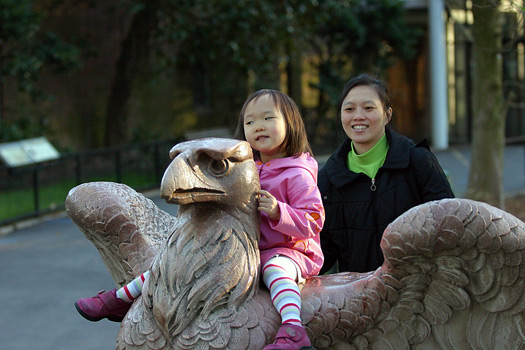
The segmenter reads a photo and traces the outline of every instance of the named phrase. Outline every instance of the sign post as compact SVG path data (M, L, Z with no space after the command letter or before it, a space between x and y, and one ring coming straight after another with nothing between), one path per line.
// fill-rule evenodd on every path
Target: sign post
M61 156L58 152L45 137L39 137L8 143L0 144L0 157L7 167L13 168L38 163L57 159Z
M11 169L53 160L60 158L60 154L45 137L40 137L7 143L0 144L0 158L10 171ZM34 202L35 212L38 213L40 209L39 200L39 188L38 167L34 167L32 170Z

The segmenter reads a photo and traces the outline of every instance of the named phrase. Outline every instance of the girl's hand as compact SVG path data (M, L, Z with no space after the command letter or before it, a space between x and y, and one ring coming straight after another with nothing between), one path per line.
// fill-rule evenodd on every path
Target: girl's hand
M276 198L267 191L262 190L258 191L259 197L259 205L258 209L259 211L267 213L271 220L279 221L281 215L279 207Z

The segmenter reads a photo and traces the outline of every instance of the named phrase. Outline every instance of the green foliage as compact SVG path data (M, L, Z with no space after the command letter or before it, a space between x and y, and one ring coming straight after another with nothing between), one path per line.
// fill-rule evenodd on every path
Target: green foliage
M339 91L342 83L354 73L364 71L383 72L392 62L393 57L410 57L420 32L405 25L404 1L400 0L288 0L280 1L216 0L180 0L163 2L164 17L159 26L157 40L170 44L176 55L166 55L179 61L205 66L210 70L220 68L224 61L232 62L239 69L249 70L263 76L277 70L280 63L287 60L285 47L288 43L305 54L313 53L320 57L317 67L321 76L317 88L333 97L333 90ZM173 62L167 58L165 62Z
M208 126L229 125L236 119L236 114L249 90L264 87L280 88L281 74L292 53L299 53L314 63L316 81L311 85L321 92L319 101L308 104L320 106L316 112L320 118L332 114L330 108L336 101L344 81L354 74L365 70L380 74L397 56L408 57L417 37L404 21L404 0L293 0L274 1L228 0L114 0L111 5L127 10L131 17L145 12L152 14L142 25L155 27L151 38L147 35L130 42L132 47L149 51L152 61L136 64L153 76L172 77L175 73L178 80L187 83L176 88L191 96L188 106L193 108L195 124ZM46 13L67 13L66 8L80 3L90 9L98 7L102 9L102 3L95 0L40 0L38 10L32 5L37 0L2 0L0 5L0 95L2 81L9 77L17 80L20 89L35 98L44 96L35 84L43 72L62 72L77 66L80 60L78 49L60 40L59 36L42 30L42 21ZM141 125L136 125L135 138L155 136L156 132L144 133ZM153 95L152 101L139 104L150 109L139 112L145 116L158 101ZM138 73L127 69L126 74L132 81ZM122 121L120 126L124 131L129 125ZM143 45L148 38L153 39L148 45ZM132 54L127 60L137 60ZM86 113L84 104L80 113ZM89 123L100 125L98 120ZM81 33L71 33L72 38ZM117 86L114 90L123 91Z
M415 53L414 47L421 34L420 30L408 26L405 22L405 15L404 0L326 0L319 1L301 21L301 27L311 26L309 30L302 30L310 35L309 39L315 52L320 59L317 66L320 75L318 84L314 86L327 95L333 105L338 98L343 83L352 76L364 72L369 72L380 76L392 64L395 57L404 58L411 58Z
M3 191L0 203L0 221L33 214L35 210L34 195L34 189L29 187L21 189L8 189ZM77 183L72 179L65 179L59 178L56 183L42 185L39 189L39 207L42 212L51 211L59 209L63 209L65 199L68 193ZM123 183L137 190L148 189L153 188L158 186L156 177L152 174L137 171L133 172L130 171L123 174L122 183ZM98 176L86 180L85 182L96 181L116 181L115 176Z
M130 107L136 109L137 120L133 120L133 115L130 116L131 128L131 140L135 143L178 137L182 137L185 130L195 128L196 118L191 94L186 91L179 88L180 83L172 77L160 76L155 79L153 79L145 74L137 79L130 102ZM146 115L149 116L146 118L139 118Z
M41 29L42 15L34 9L33 0L1 0L0 5L0 142L12 141L36 136L42 133L42 116L36 119L32 116L24 116L13 122L5 122L3 114L3 83L8 77L16 80L18 88L21 92L26 93L35 101L50 97L37 87L36 83L42 74L48 69L53 73L61 73L77 67L80 61L78 48L64 42L55 34Z
M0 221L11 219L25 215L29 215L35 211L34 192L30 188L26 189L19 189L11 190L11 189L4 191L0 205ZM39 198L39 202L40 210L45 211L54 210L58 208L63 208L65 199L69 190L77 184L71 180L64 180L59 183L40 187Z
M36 120L29 118L26 117L18 119L16 122L5 122L5 121L0 124L0 143L5 142L15 141L39 136L42 134L42 128L38 124Z
M160 42L172 44L170 48L176 51L176 56L168 55L164 56L175 58L177 63L209 66L207 67L219 66L226 61L238 69L262 72L275 69L281 55L281 42L287 29L287 17L283 9L288 2L232 0L180 0L178 1L165 1L163 8L163 18L159 25L157 38ZM175 63L167 58L167 63Z
M64 42L53 33L43 31L41 27L42 15L35 10L32 0L2 0L0 4L0 81L4 81L6 77L12 77L16 79L20 90L29 93L33 98L43 97L42 92L34 85L47 67L58 73L77 67L80 61L78 48Z

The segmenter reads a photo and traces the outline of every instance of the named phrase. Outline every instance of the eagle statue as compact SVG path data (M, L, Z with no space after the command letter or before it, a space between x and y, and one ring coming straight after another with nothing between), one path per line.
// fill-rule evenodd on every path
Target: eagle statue
M178 206L177 215L173 216L161 210L149 199L125 185L108 182L85 183L72 189L66 198L66 210L71 219L97 248L115 283L120 287L148 269L150 274L141 296L135 301L122 322L116 343L116 349L261 349L272 341L280 325L280 317L272 305L268 291L260 281L258 241L259 223L257 208L258 175L249 143L231 139L209 138L178 143L170 151L171 162L164 174L160 189L162 198ZM366 273L340 273L309 278L302 287L302 319L315 349L495 349L506 350L525 349L525 224L510 214L484 203L465 199L445 199L420 205L404 213L385 230L381 245L386 260L377 270Z

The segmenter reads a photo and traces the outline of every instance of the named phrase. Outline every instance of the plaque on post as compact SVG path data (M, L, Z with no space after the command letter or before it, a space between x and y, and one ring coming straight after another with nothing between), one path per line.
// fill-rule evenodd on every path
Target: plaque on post
M0 144L0 158L6 166L13 168L57 159L60 157L59 153L45 137L38 137L36 138L28 139L19 141Z

